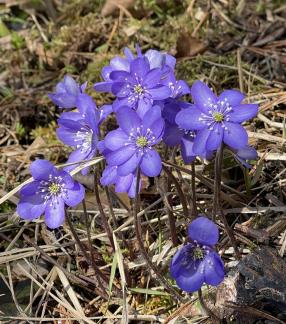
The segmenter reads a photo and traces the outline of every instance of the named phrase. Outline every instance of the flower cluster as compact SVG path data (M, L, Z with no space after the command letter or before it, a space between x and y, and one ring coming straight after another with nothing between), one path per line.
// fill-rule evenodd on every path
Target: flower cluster
M219 255L214 249L215 244L217 244L219 236L218 226L202 214L188 226L188 235L190 242L179 249L176 253L171 262L170 270L171 276L175 279L178 286L183 290L187 292L193 292L199 290L204 283L214 286L217 286L224 278L224 265Z
M134 197L136 193L136 171L140 169L140 173L148 177L158 177L162 169L162 162L159 149L165 144L170 147L180 146L182 159L187 164L199 157L210 160L221 145L225 145L244 166L250 167L247 160L256 159L256 151L248 145L248 136L241 123L255 116L258 109L257 105L243 103L244 95L236 90L227 90L217 97L202 81L196 81L190 88L186 82L175 78L175 69L176 59L171 55L154 50L148 50L144 55L136 45L136 56L127 47L124 51L125 57L115 57L102 70L103 81L93 85L96 91L110 92L115 98L112 104L97 108L91 96L86 93L87 83L80 85L70 76L65 76L63 80L57 84L55 92L49 94L49 98L63 111L58 120L57 136L65 144L73 148L63 171L54 170L39 178L35 171L41 163L49 163L45 161L35 161L31 168L35 183L23 188L18 209L19 215L23 218L35 219L45 212L47 224L53 228L62 224L65 204L69 206L74 205L66 195L66 190L72 190L64 182L68 177L68 173L78 166L78 164L92 159L99 153L105 157L106 165L100 181L103 186L114 185L116 192L127 192L130 197ZM113 112L119 127L106 134L100 132L101 123ZM184 102L184 95L191 95L193 103ZM79 202L83 199L82 191L75 201ZM85 175L89 172L89 168L84 168L81 173ZM61 180L53 175L58 172L64 172L60 174ZM38 188L38 179L44 187ZM48 170L52 170L50 164ZM140 185L142 179L138 179Z

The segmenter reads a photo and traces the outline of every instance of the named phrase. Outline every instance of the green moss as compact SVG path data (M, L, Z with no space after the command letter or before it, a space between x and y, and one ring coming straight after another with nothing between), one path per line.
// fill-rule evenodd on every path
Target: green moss
M41 137L45 142L50 144L51 145L55 144L59 144L59 142L56 136L56 131L57 125L55 121L53 121L46 127L39 126L32 130L30 134L30 135L32 139L36 139L37 137Z
M0 213L5 213L13 211L15 207L13 204L8 201L6 201L0 205Z

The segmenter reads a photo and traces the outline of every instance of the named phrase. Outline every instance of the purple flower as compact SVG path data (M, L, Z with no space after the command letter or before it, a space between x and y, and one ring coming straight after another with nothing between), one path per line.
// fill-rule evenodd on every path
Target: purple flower
M173 147L179 145L181 146L181 151L182 157L185 163L188 164L195 160L196 156L193 151L193 143L195 135L195 131L190 131L179 128L175 122L175 118L177 114L182 108L184 109L192 105L172 99L168 99L165 104L163 108L162 114L165 121L165 129L163 137L163 140L168 146Z
M49 98L52 100L55 105L59 106L59 108L74 108L76 105L76 101L79 94L83 93L86 87L87 83L85 83L80 86L71 76L67 75L66 74L63 81L58 83L56 86L56 91L57 92L48 94Z
M199 154L195 154L193 150L194 140L196 133L195 131L187 130L180 128L175 121L176 115L183 109L191 108L193 105L188 103L172 99L167 99L162 112L163 117L165 120L165 129L163 137L163 141L169 146L172 147L180 145L181 149L181 153L183 160L185 164L189 164L194 161L197 155ZM204 152L200 154L200 157L207 159L210 159L212 155L212 152Z
M189 87L187 83L183 80L176 80L175 75L173 71L170 71L167 75L167 76L163 78L163 84L167 86L168 86L171 91L170 97L174 98L178 98L190 93L191 92Z
M65 171L56 169L53 164L46 160L36 160L31 164L30 169L34 181L24 186L20 192L20 200L17 207L17 211L21 218L28 220L32 220L39 217L45 212L45 222L49 228L57 228L63 224L65 216L65 205L73 207L80 203L83 200L85 193L84 187L79 183L73 180L73 178Z
M135 111L128 107L122 107L117 114L117 120L120 128L110 132L106 136L104 140L104 145L107 152L105 156L109 166L117 166L118 175L125 176L135 171L138 166L144 175L152 177L158 176L160 174L162 167L162 161L157 151L152 147L155 145L161 140L164 128L164 122L161 116L161 110L159 106L155 106L141 119Z
M140 117L143 117L146 112L152 107L154 100L162 100L168 98L171 92L167 86L163 85L161 80L163 71L159 68L150 69L150 63L146 57L140 57L133 60L130 65L130 72L122 71L114 71L110 73L110 78L113 82L111 89L113 94L118 98L113 105L114 110L117 111L119 107L128 106L136 110Z
M95 90L101 92L111 92L111 88L114 81L110 78L110 74L114 71L123 71L130 72L130 65L132 61L137 58L133 54L129 48L125 48L124 51L125 57L119 57L117 56L113 58L108 66L103 67L101 75L104 80L104 82L95 83L94 88ZM163 68L167 67L172 70L174 70L176 59L172 56L168 54L159 52L159 51L151 49L147 51L144 55L142 55L140 47L136 44L137 57L146 57L150 65L150 69L159 68Z
M118 175L118 167L116 166L107 166L103 172L102 176L100 180L100 181L103 186L115 185L115 192L126 192L130 198L134 198L136 194L136 176L133 172L125 176L122 176ZM141 185L141 180L140 183Z
M96 106L91 97L85 94L81 94L77 99L77 106L80 112L66 112L61 115L58 121L59 127L57 130L57 136L63 143L72 147L75 149L70 155L67 163L73 163L91 159L96 155L99 131L98 127L101 120L100 115L104 116L104 113L101 114L96 108ZM77 165L72 165L64 168L64 170L69 171L75 168ZM83 174L87 174L88 168L83 170Z
M97 91L102 92L111 92L111 89L113 82L110 78L110 76L111 72L116 71L124 71L129 72L130 68L130 63L133 59L133 55L131 51L127 48L124 51L127 58L122 58L117 56L112 59L111 58L110 65L108 66L103 67L101 74L104 80L103 82L99 82L94 85L94 89Z
M199 290L204 283L214 286L216 286L224 280L224 265L219 255L215 251L213 247L218 241L219 237L219 232L217 226L210 220L204 216L200 216L191 223L188 228L188 234L192 241L178 250L171 262L170 271L172 276L176 281L177 285L183 290L187 292L193 292Z
M232 150L234 154L234 156L241 164L250 169L252 166L246 161L255 160L259 157L258 156L257 151L252 147L248 145L236 151L234 151Z
M239 124L254 117L257 113L258 109L258 105L254 104L241 104L244 96L241 92L234 90L225 90L218 98L202 81L196 81L191 88L191 92L194 102L194 107L180 111L175 120L180 127L187 130L194 130L198 132L194 142L194 152L199 155L204 151L213 151L217 149L222 142L234 149L239 149L245 147L248 141L247 131Z

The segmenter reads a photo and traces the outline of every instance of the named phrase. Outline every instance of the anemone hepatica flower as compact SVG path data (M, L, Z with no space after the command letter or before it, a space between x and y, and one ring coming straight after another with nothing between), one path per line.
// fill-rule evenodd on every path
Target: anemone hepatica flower
M196 138L196 131L188 130L180 128L175 121L176 116L180 110L191 108L193 106L190 104L185 102L172 99L167 99L163 107L162 115L165 121L165 129L163 137L163 141L169 146L172 147L180 145L181 149L181 153L184 163L187 164L193 162L198 154L195 153L193 149L194 141L195 136ZM199 155L201 158L210 159L212 156L212 152L204 151Z
M170 97L174 98L178 98L190 93L190 89L187 83L183 80L176 80L175 75L173 71L170 71L163 79L163 84L167 85L171 91Z
M117 56L111 59L110 64L107 66L103 67L101 74L104 80L103 82L99 82L94 85L94 90L102 92L111 92L111 88L113 83L113 81L110 77L111 72L116 71L123 71L130 72L130 63L138 57L146 57L150 65L150 69L159 68L163 68L167 67L171 70L174 70L176 59L172 56L168 54L160 52L156 50L150 49L143 55L139 46L136 44L137 57L133 55L133 54L129 48L125 48L124 51L125 57L121 57Z
M138 166L144 175L152 177L157 176L160 174L162 166L162 161L157 151L152 147L155 145L161 140L164 128L164 122L161 116L161 109L159 106L155 106L141 119L135 111L128 107L122 107L117 114L117 120L120 127L119 128L108 133L103 141L107 152L105 156L109 166L117 166L118 175L125 176L135 171Z
M175 119L180 128L188 130L194 130L198 132L194 142L194 153L199 154L206 150L213 151L217 149L220 145L223 142L233 149L239 149L245 147L248 141L247 131L239 124L254 117L257 113L258 109L258 105L254 104L243 104L244 95L240 92L235 90L225 90L218 98L202 81L196 81L191 88L191 94L194 101L194 107L180 111Z
M20 192L20 200L17 207L17 211L20 217L27 220L32 220L39 217L45 212L45 222L49 228L57 228L63 224L65 216L65 205L73 207L80 203L83 200L85 192L84 187L79 183L73 180L73 178L65 171L56 169L50 161L42 160L36 160L31 164L30 169L34 181L24 186Z
M183 108L184 109L192 105L172 99L168 99L164 105L162 115L165 121L165 128L163 137L163 141L169 146L172 147L180 145L181 149L182 158L186 164L190 163L195 160L196 156L193 151L193 143L195 135L195 131L189 131L179 128L175 121L176 114Z
M100 181L103 186L115 185L115 192L126 192L130 198L134 198L136 194L136 182L137 176L133 173L131 173L125 176L122 176L118 175L117 166L107 166L103 172Z
M130 72L122 71L112 71L109 77L114 81L111 89L113 94L118 98L113 105L115 111L117 111L119 107L128 106L136 110L139 116L143 117L146 112L152 107L154 100L162 100L168 98L171 93L170 89L161 83L162 70L159 68L150 69L150 65L148 59L144 57L140 57L133 60L130 64Z
M188 234L192 242L185 245L178 250L171 262L170 271L172 276L176 281L177 285L183 290L187 292L193 292L199 290L204 283L211 285L216 286L224 279L224 265L219 255L215 251L213 247L218 242L219 234L217 226L210 220L204 216L200 216L191 223L188 228Z
M67 75L64 78L64 80L60 82L56 85L56 89L55 93L52 93L48 94L49 98L52 100L55 105L59 106L59 108L74 108L76 105L76 101L79 94L83 93L86 87L87 83L85 83L80 86L71 76Z
M250 169L252 166L246 161L255 160L259 157L258 156L257 151L252 147L248 145L236 151L233 151L234 155L235 158L244 166Z
M70 155L67 163L72 163L90 159L96 155L98 138L99 131L98 127L100 122L100 112L96 108L95 104L91 98L85 94L81 94L76 102L80 112L66 112L61 115L58 121L59 127L57 130L57 136L63 143L72 147L75 149ZM64 170L69 171L75 168L76 165L66 166ZM83 170L83 174L87 173L88 169Z

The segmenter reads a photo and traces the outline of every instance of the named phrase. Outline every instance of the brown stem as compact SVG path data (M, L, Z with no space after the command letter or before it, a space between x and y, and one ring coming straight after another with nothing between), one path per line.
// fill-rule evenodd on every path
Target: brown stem
M113 221L116 228L119 228L119 224L118 223L113 209L112 202L109 189L108 187L105 187L105 191L108 202L109 210ZM134 259L133 254L133 250L130 245L128 241L125 239L124 234L120 231L117 233L122 241L123 245L127 248L130 253L131 260L132 259ZM126 273L126 277L128 277L128 273Z
M86 249L80 240L72 223L72 222L66 211L66 219L74 238L77 244L84 256L86 260L89 264L91 263L94 268L95 274L98 274L100 278L108 284L109 284L109 280L108 279L97 266L97 265L92 263L92 258L89 258L88 253L87 255ZM102 284L101 280L98 280L99 284L104 292L104 288Z
M221 206L221 175L222 171L223 151L223 145L221 145L221 146L217 151L215 161L215 173L214 194L213 219L213 221L218 213L220 215L219 216L224 226L225 230L234 249L237 258L240 259L240 253L239 251L237 242L233 232L229 224L228 223Z
M183 302L183 299L181 295L173 288L162 274L161 274L159 269L153 264L148 255L148 254L145 249L143 240L142 235L142 231L141 224L138 219L139 199L138 200L139 192L140 174L140 170L139 167L137 171L136 188L136 193L134 203L134 221L135 229L140 251L147 264L153 271L156 275L158 279L161 283L171 295L173 295L178 301Z
M157 186L161 197L164 203L166 212L168 216L169 225L172 243L175 248L178 244L178 237L176 231L176 222L172 207L171 205L170 196L167 196L165 192L160 186L158 177L156 178L157 184ZM167 191L168 193L168 189L167 187Z
M201 289L199 289L198 292L198 298L203 309L204 309L208 316L210 316L212 318L212 322L215 323L220 323L220 321L218 317L211 311L205 302L203 298Z
M95 291L98 295L107 300L108 300L108 296L103 289L103 291L102 291L97 288L98 283L88 277L84 277L79 275L78 276L68 271L55 260L51 257L43 250L41 248L31 241L27 235L23 234L23 236L26 242L27 242L32 246L41 254L43 259L56 266L63 271L68 278L78 285L82 287L91 293L93 292L90 288L89 290L89 285L91 284L95 286Z
M98 208L100 213L104 229L106 232L113 250L114 253L115 251L115 247L113 239L112 230L108 222L108 220L105 213L104 212L101 202L98 187L98 181L97 172L95 169L94 174L94 191Z
M92 266L94 270L95 275L97 274L98 268L95 261L94 256L92 244L90 230L90 224L89 224L87 212L85 200L82 201L83 207L83 209L87 234L89 248L90 254L90 258ZM99 284L102 289L104 290L101 280L99 280ZM84 255L85 257L87 262L89 262L89 261L86 257L85 253ZM83 248L82 242L80 242L82 246ZM71 227L69 223L70 229Z
M167 167L163 166L164 171L165 171L170 179L171 179L175 186L182 205L183 211L184 214L187 219L189 218L189 214L188 207L185 197L184 192L183 192L179 183L175 177L172 173Z
M196 185L195 180L196 176L195 169L195 163L194 160L191 164L191 168L192 174L191 179L192 197L193 208L192 213L194 216L195 219L198 215L198 212L196 198Z

